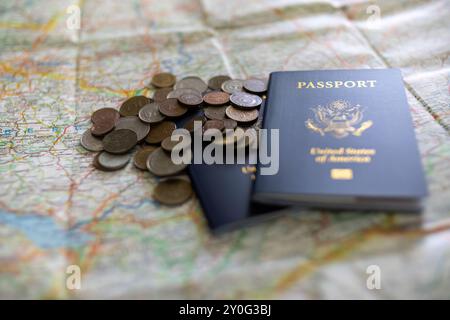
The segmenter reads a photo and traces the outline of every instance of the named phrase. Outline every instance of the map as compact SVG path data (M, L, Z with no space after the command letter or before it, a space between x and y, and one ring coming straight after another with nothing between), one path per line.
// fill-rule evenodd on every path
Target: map
M450 4L448 0L425 1L303 0L200 0L134 1L19 0L0 3L0 298L44 299L140 298L279 299L349 299L450 298L450 107L449 103L450 47ZM169 208L154 202L151 196L156 180L147 172L139 171L130 164L123 170L112 173L95 170L92 165L93 155L79 145L80 136L90 125L90 113L102 107L117 107L129 96L154 94L148 85L153 74L164 70L180 77L196 74L206 80L215 75L227 74L235 78L267 77L271 71L399 67L403 74L409 103L430 194L422 214L403 214L392 212L338 212L293 209L275 220L215 236L210 234L197 199L193 198L182 206ZM79 269L80 285L74 288L68 285L73 266ZM374 287L369 284L374 274L380 282Z

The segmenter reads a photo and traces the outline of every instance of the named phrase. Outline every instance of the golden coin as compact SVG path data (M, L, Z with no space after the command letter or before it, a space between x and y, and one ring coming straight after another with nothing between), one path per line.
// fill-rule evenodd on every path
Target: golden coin
M193 191L190 182L186 180L178 178L172 178L170 179L164 180L158 183L153 192L153 198L162 204L169 205L178 205L183 203L189 199L192 195Z
M169 98L164 101L159 103L159 112L164 115L168 117L179 117L185 114L188 110L187 108L179 103L177 99L171 98Z
M231 80L231 78L229 76L225 75L217 75L219 76L215 76L209 79L208 83L208 87L212 89L213 90L220 90L222 85L225 81Z
M168 152L171 152L175 146L181 142L182 138L180 137L179 136L178 140L172 140L172 136L168 136L170 137L166 137L161 143L161 148Z
M148 98L144 96L135 96L130 98L123 102L121 106L119 111L120 115L124 117L127 116L137 116L140 110L143 106L152 102L152 99Z
M154 75L151 82L153 86L160 88L172 87L175 83L176 82L176 78L173 74L169 73L159 73Z
M163 121L154 125L153 125L149 133L145 139L145 143L146 142L150 144L156 144L162 142L166 137L171 136L172 132L176 129L176 125L174 122L168 121Z
M156 147L152 146L144 146L144 147L137 151L135 155L134 156L134 165L138 168L142 170L147 170L147 166L146 165L148 157L152 152L156 150Z
M165 176L169 176L177 174L184 170L188 165L183 163L176 164L171 160L171 155L166 152L160 147L153 152L149 155L146 166L148 170L153 174L161 177Z

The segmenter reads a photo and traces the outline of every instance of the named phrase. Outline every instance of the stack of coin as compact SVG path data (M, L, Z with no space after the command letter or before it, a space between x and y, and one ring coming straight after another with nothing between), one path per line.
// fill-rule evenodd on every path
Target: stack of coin
M267 86L266 80L257 79L240 80L224 75L213 76L206 82L196 76L190 76L177 80L173 73L156 73L151 80L150 87L153 91L152 98L141 96L130 97L122 103L118 110L111 108L103 108L95 111L91 117L92 127L84 132L81 138L81 144L86 150L99 153L94 157L94 168L105 171L114 171L125 167L132 158L131 152L139 145L138 150L134 153L133 162L135 167L141 170L147 170L155 176L161 178L154 190L153 198L164 205L178 205L189 199L192 194L192 188L188 180L182 175L186 167L184 164L178 165L172 162L170 154L177 142L171 140L172 133L177 127L176 123L184 123L183 127L192 133L194 128L194 121L201 121L204 131L210 128L222 130L239 128L256 127L262 122L258 109L263 101Z

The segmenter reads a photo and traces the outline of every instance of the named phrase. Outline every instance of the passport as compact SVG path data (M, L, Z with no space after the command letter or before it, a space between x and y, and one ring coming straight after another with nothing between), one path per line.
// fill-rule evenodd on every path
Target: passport
M392 210L416 211L421 209L423 199L427 194L427 189L401 74L398 69L367 69L363 70L330 70L273 72L270 76L266 103L268 111L263 119L263 129L279 129L279 173L272 175L257 175L252 198L257 202L343 209ZM269 151L276 147L264 140Z

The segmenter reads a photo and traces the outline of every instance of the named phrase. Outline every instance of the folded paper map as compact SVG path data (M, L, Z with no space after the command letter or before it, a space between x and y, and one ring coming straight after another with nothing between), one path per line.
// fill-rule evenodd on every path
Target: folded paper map
M446 0L376 1L326 0L239 1L235 0L101 1L52 0L48 1L2 1L0 8L0 298L290 298L450 298L450 153L449 72L450 8ZM113 174L92 168L93 155L79 145L80 136L90 125L91 112L103 107L118 108L126 98L137 95L152 96L153 92L148 86L153 73L167 71L182 77L196 74L206 81L213 75L226 74L234 78L267 77L272 71L397 67L402 71L420 153L430 194L422 215L405 215L393 212L367 214L293 209L275 220L217 236L210 235L197 199L193 198L182 206L171 208L159 205L150 197L157 180L147 172L136 170L131 163L124 169Z

